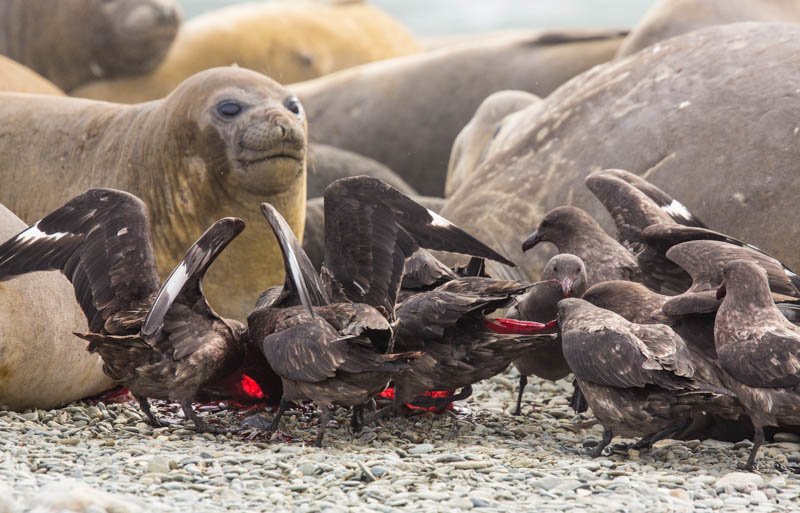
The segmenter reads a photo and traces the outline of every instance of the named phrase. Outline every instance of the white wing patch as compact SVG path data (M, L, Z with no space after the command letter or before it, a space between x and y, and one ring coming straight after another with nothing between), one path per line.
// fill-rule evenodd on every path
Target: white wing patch
M70 234L66 232L57 232L48 234L48 233L43 232L38 228L39 222L37 222L29 228L18 235L16 238L19 242L24 243L32 242L37 240L48 239L56 241L66 236Z
M117 236L119 237L128 233L128 228L126 227L124 227L117 232Z
M353 284L361 291L362 295L366 295L366 290L355 280L353 280Z
M435 212L431 211L432 210L427 209L427 211L432 218L433 219L431 225L444 228L446 228L454 225L452 223Z
M694 217L685 206L677 200L673 199L673 200L668 206L662 207L664 211L671 215L676 217L680 217L686 220L690 220Z
M180 264L169 277L164 287L162 294L166 294L167 298L174 299L180 292L187 280L187 267L185 261Z
M295 284L298 289L298 293L301 289L306 296L308 293L305 289L305 285L299 263L296 255L292 249L291 244L286 243L285 248L290 270L294 278ZM312 305L308 305L309 309Z

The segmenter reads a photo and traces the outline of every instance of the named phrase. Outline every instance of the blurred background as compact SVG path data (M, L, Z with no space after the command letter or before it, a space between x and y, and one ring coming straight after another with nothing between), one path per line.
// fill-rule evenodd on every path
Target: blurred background
M630 28L636 23L655 0L367 0L372 4L380 7L391 14L417 35L427 36L519 28L533 28L537 29L571 27L594 28ZM209 10L236 3L245 3L245 0L179 0L187 19Z

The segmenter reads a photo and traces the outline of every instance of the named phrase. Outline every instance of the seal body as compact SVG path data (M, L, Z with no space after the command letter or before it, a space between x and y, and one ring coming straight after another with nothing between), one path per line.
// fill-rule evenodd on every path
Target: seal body
M111 2L102 0L3 0L0 4L0 53L28 66L67 91L81 84L103 77L115 77L144 73L155 68L165 56L177 32L180 22L180 15L174 0L115 0Z
M660 0L651 7L621 45L616 57L621 58L635 53L646 47L675 36L713 25L750 21L800 23L800 4L794 0Z
M259 230L259 204L266 201L280 210L298 236L302 236L305 213L306 122L301 109L289 91L261 74L238 68L217 68L193 76L163 100L134 105L126 105L52 96L4 94L0 98L0 113L5 121L0 129L0 177L4 184L0 197L29 224L90 187L111 187L131 192L147 203L152 225L152 236L160 273L163 279L196 238L211 224L224 216L238 216L251 225L213 265L203 285L212 307L224 316L244 319L262 290L283 280L283 264L276 243Z
M380 179L407 195L415 195L416 191L386 166L370 158L345 150L322 144L310 144L308 155L308 171L307 198L322 197L324 189L331 183L338 179L351 176L366 175Z
M421 194L442 196L451 146L458 133L489 94L506 89L517 89L544 96L570 78L597 64L611 59L623 37L617 32L603 31L591 33L532 33L522 36L506 36L446 47L421 54L364 65L292 86L308 112L312 140L359 153L387 165Z
M64 95L63 91L54 84L29 68L11 59L0 55L0 92L12 92L57 95Z
M564 85L536 106L520 111L516 129L498 144L492 144L486 157L469 180L456 191L440 214L494 246L521 266L516 270L505 270L513 277L535 280L548 255L542 250L521 253L521 238L539 223L546 212L567 203L583 208L613 234L609 216L583 183L587 174L600 169L619 168L638 174L680 201L710 227L762 248L792 268L800 266L795 240L800 240L797 163L800 159L798 112L800 99L796 85L800 79L800 59L794 49L800 42L800 27L786 24L743 23L712 27L674 38L629 58L599 66Z
M212 67L236 65L263 73L284 84L307 80L341 69L376 60L405 55L419 51L418 45L409 32L391 17L375 7L356 2L333 5L310 1L304 2L264 2L240 4L209 12L190 20L183 26L162 65L146 76L127 79L97 81L73 92L77 96L126 103L146 101L163 97L184 80L193 74Z
M470 175L485 156L489 144L499 133L503 127L503 119L507 116L541 100L535 95L523 91L505 90L489 95L480 105L471 119L459 133L453 144L449 160L445 188L445 196L451 195L466 179Z
M0 282L0 409L24 410L30 408L53 408L84 397L99 394L115 385L102 371L102 361L99 356L85 351L86 343L74 335L73 331L86 331L87 321L76 300L72 285L59 271L49 271L26 275ZM28 225L0 204L0 242L5 241L25 229Z

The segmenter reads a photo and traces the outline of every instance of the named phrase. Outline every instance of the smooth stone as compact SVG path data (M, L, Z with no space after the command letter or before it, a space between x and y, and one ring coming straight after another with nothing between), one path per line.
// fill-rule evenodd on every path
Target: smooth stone
M736 490L742 492L750 492L764 486L764 481L763 477L755 473L737 472L730 472L716 481L713 487L717 490L723 489L727 486L731 486Z
M310 476L314 474L317 468L317 466L312 463L307 462L300 465L299 470L304 476Z
M688 502L691 501L691 497L687 491L683 489L673 489L669 491L669 495L677 499Z
M415 455L426 454L434 450L434 446L433 445L425 443L419 444L411 447L407 450L408 454Z
M765 486L769 488L779 489L783 489L787 484L786 480L783 476L779 476L774 478L767 482Z
M747 506L751 504L748 498L740 497L729 497L723 500L724 506Z
M783 442L796 443L794 444L800 443L800 435L793 433L784 432L780 432L775 434L773 438L775 442Z
M480 498L474 497L470 497L470 501L472 502L473 506L477 508L482 507L490 507L490 503Z
M472 500L468 498L464 497L460 497L450 501L449 505L453 508L465 510L469 510L475 507Z
M561 478L553 476L542 478L531 483L532 487L540 488L546 490L550 490L560 485L564 480Z
M156 473L167 474L170 470L170 465L169 460L161 456L154 456L148 463L146 473Z
M752 490L749 496L750 504L757 505L768 501L768 498L765 493L758 490Z

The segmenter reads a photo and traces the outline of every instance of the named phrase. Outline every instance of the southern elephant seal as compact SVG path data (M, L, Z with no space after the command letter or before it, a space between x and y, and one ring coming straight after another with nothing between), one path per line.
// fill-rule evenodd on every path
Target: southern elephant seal
M79 85L93 80L139 74L152 70L161 62L174 39L180 23L180 14L174 0L27 0L2 0L0 4L0 53L28 66L53 82L66 92Z
M746 23L716 26L673 38L627 59L599 66L564 85L543 101L520 112L516 132L491 149L472 177L449 199L441 214L520 264L513 277L535 280L547 257L539 250L521 254L521 241L551 208L566 204L582 207L610 231L613 226L607 213L582 182L592 170L619 168L638 174L676 198L713 229L753 243L793 268L800 267L796 243L800 238L800 204L797 200L800 124L796 115L800 108L800 54L795 50L800 44L800 26L784 24Z
M115 385L102 371L102 361L99 356L86 351L86 343L74 335L72 331L84 331L87 326L87 321L75 298L73 288L69 281L56 270L19 277L13 280L0 282L0 409L24 410L30 408L53 408L84 397L99 394ZM4 206L0 204L0 244L28 226Z
M490 94L480 105L469 122L460 131L453 144L448 165L445 187L445 196L450 196L464 182L486 155L486 148L491 141L502 129L502 122L505 117L541 100L538 96L523 91L505 90Z
M0 55L0 92L13 92L39 94L64 95L64 92L51 82L29 68L11 59Z
M795 0L660 0L653 5L634 28L619 48L616 57L621 58L637 52L660 41L712 25L749 21L800 23L800 3Z
M327 185L338 179L352 176L365 175L378 178L408 195L415 195L416 191L386 166L370 158L345 150L322 144L310 143L308 150L308 161L307 198L321 197Z
M476 41L419 54L361 66L292 86L308 112L312 141L328 144L367 156L387 165L421 194L442 196L450 149L457 134L469 120L481 102L491 93L506 89L517 89L544 96L570 78L597 64L611 59L622 39L620 32L602 31L593 34L549 32Z
M149 75L127 79L97 81L73 92L75 96L125 103L141 102L163 97L181 82L193 74L211 67L237 65L263 73L284 84L311 79L341 69L373 61L419 52L418 43L403 26L378 8L358 2L339 5L328 5L318 2L298 1L245 3L211 11L188 21L183 25L163 63Z
M124 105L71 98L3 93L0 97L0 115L5 120L0 129L0 199L30 223L90 187L110 187L125 190L141 197L148 206L153 227L153 240L162 279L204 229L220 217L239 216L251 225L221 256L210 271L203 286L212 306L224 316L245 319L262 289L282 281L283 265L276 243L259 228L263 223L258 207L265 200L279 209L297 234L302 237L305 213L306 157L306 123L300 103L290 92L266 76L242 68L214 68L191 77L165 99L136 105Z

